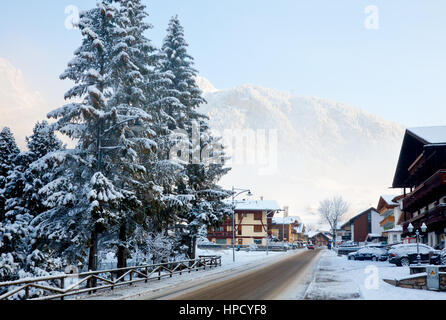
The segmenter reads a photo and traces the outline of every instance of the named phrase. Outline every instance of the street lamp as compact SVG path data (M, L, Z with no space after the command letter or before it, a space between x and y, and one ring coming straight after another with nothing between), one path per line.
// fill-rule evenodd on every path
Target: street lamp
M233 257L233 262L235 262L235 198L240 195L246 192L249 197L253 195L249 189L240 189L233 187L232 188L232 229L233 237L232 241Z
M420 265L421 265L421 258L419 248L419 243L420 233L418 229L416 230L417 248L417 264ZM427 230L427 227L425 223L423 223L421 227L421 230L424 234ZM414 229L413 225L410 223L407 229L411 233L413 233Z

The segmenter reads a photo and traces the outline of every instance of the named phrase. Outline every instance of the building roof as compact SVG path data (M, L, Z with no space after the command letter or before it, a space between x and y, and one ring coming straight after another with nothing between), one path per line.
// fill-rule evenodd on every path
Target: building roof
M309 237L307 238L312 238L320 234L326 238L330 240L331 240L331 236L326 232L317 230L318 231L310 231L305 234Z
M388 205L392 206L396 206L399 204L393 200L398 196L392 195L382 195L381 197Z
M414 135L417 136L420 140L424 140L425 144L442 144L446 143L446 126L434 126L430 127L420 127L407 129Z
M370 208L358 214L349 220L349 223L352 223L358 218L364 214L369 213L367 212L374 210L372 211L379 212L373 207Z
M405 184L409 176L408 168L421 156L426 146L431 145L439 147L446 145L446 126L438 126L434 127L425 127L411 128L407 129L404 137L394 178L392 186L394 188L400 188L411 187Z
M394 228L384 231L387 232L401 232L403 231L403 227L399 225L395 226Z
M293 224L293 223L301 221L300 218L301 217L294 216L290 216L288 217L275 217L272 219L272 223L275 224Z
M265 210L276 211L282 210L278 204L275 200L244 200L240 201L236 201L235 204L235 210L246 210L261 211Z
M295 232L299 234L302 233L303 233L304 225L305 224L301 223L296 227L294 227Z

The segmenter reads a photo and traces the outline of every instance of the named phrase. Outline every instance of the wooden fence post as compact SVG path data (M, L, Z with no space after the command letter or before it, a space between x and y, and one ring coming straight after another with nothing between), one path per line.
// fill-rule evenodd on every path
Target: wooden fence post
M145 268L146 278L145 283L149 282L148 281L148 267Z
M64 280L66 279L62 278L61 279L61 288L62 290L66 288L64 288L65 286L65 281ZM63 295L61 298L62 302L64 299Z

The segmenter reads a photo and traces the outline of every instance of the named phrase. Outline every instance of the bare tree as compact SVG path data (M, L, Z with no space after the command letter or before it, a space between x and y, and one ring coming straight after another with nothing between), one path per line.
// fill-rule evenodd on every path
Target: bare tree
M324 221L326 221L330 226L332 235L334 240L335 239L338 226L338 222L342 219L343 215L349 210L349 205L341 196L337 196L332 198L326 199L320 202L319 206L318 211Z

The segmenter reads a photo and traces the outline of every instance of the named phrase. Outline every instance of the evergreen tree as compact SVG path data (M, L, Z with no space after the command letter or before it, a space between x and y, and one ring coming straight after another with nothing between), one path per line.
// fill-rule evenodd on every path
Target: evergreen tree
M44 260L40 253L34 252L33 247L36 243L33 237L33 231L30 225L31 220L44 211L44 205L38 191L46 179L46 173L31 170L31 164L48 153L61 149L62 144L56 137L46 121L36 124L32 137L27 137L27 142L28 150L17 155L15 159L15 168L9 172L3 193L6 199L5 206L5 218L0 225L0 240L2 244L0 251L5 269L8 273L0 276L6 278L18 278L21 272L28 273L28 276L37 275L41 274L40 270L36 269L40 264L49 262ZM5 267L9 264L8 268Z
M14 168L14 161L20 151L16 144L15 140L9 128L5 126L0 133L0 222L4 220L5 212L6 214L5 203L4 189L6 182L6 180L10 170Z
M172 76L171 80L170 91L171 95L179 100L180 105L174 105L167 111L170 117L175 120L175 124L176 128L183 129L190 131L191 126L193 121L207 118L196 110L200 105L207 102L202 96L202 92L197 85L195 79L198 72L193 67L193 58L188 54L187 49L188 45L184 38L184 29L180 23L178 16L171 17L167 31L167 35L163 42L162 51L164 58L162 62L162 71L171 73Z
M231 194L217 185L221 177L230 170L224 167L225 154L218 138L213 137L207 123L207 117L197 110L200 105L206 102L195 80L198 72L193 67L193 59L187 52L188 45L184 38L184 30L177 15L170 20L167 34L162 47L163 58L161 71L172 74L172 82L169 88L170 92L181 104L172 105L167 111L170 117L174 120L173 125L177 130L181 130L189 139L189 143L185 145L189 158L184 167L183 175L179 177L176 187L176 194L183 195L183 199L188 199L186 205L178 205L177 216L179 224L187 223L187 227L182 231L183 238L180 243L183 247L187 247L189 257L194 258L196 241L199 234L209 226L215 226L222 222L226 214L231 213L231 208L222 201Z
M53 242L52 247L58 247L69 260L84 261L87 254L84 249L89 248L88 257L89 269L94 269L97 250L97 239L99 234L116 226L124 216L141 204L129 184L136 183L135 178L144 169L138 161L138 150L147 150L153 148L152 140L146 137L147 130L140 134L131 128L138 120L144 128L150 120L150 116L136 106L123 105L117 104L116 96L121 93L120 88L126 85L122 82L118 81L114 73L118 64L132 64L123 50L116 48L123 44L121 38L126 36L126 31L121 29L117 23L119 19L119 10L108 1L100 1L95 8L85 11L80 15L79 28L83 36L82 45L75 52L75 58L69 63L66 71L61 75L61 79L71 79L76 85L66 93L65 99L80 99L82 102L74 102L50 113L49 117L57 119L56 128L61 132L78 141L75 149L51 155L42 161L42 166L50 166L54 171L54 180L42 188L41 192L47 196L46 203L50 208L37 222L38 229L43 236L49 233Z

